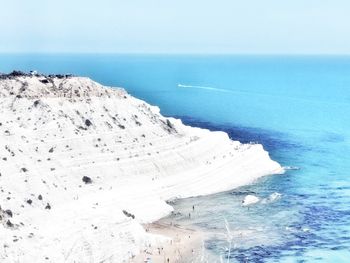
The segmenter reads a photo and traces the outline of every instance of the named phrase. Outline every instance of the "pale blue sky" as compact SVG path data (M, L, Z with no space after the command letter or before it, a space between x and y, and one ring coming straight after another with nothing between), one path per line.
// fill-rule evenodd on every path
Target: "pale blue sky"
M350 0L195 0L61 0L0 0L0 52L96 52L131 53L135 52L162 53L254 53L315 54L324 53L339 54L350 53Z

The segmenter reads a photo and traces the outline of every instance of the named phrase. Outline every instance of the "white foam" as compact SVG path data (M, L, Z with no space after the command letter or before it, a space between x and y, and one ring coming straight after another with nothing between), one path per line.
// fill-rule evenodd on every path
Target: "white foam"
M282 196L283 195L277 192L275 192L271 194L268 199L272 202L277 200L281 198Z
M266 204L268 204L276 201L280 199L281 199L282 196L283 195L277 192L275 192L271 194L266 198L264 198L261 202L261 203Z
M284 170L300 170L300 167L294 166L284 166L284 168L283 166Z

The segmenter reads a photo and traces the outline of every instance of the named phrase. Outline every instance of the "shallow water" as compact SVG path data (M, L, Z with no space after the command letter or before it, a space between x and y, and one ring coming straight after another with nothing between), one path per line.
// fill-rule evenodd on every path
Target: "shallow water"
M164 220L169 220L210 233L212 237L207 240L205 244L206 248L215 254L227 257L229 244L225 222L225 218L229 223L230 233L233 249L230 253L231 262L349 262L350 254L350 211L348 205L350 201L350 185L349 181L330 171L328 166L322 165L323 159L315 156L314 160L310 163L306 158L315 150L311 147L306 147L295 141L285 141L286 136L282 134L274 134L273 140L270 133L266 138L263 131L258 131L257 135L252 133L256 131L226 127L227 133L234 129L234 134L238 131L252 137L252 142L258 136L270 151L276 151L275 159L288 161L294 166L284 174L265 177L250 185L224 193L203 197L178 200L175 205L178 214L171 216ZM258 196L261 200L258 204L247 207L242 207L242 201L247 194ZM283 151L277 151L276 146L283 147ZM275 193L282 194L274 199ZM289 155L291 155L289 159L282 159ZM329 177L326 182L324 177ZM306 177L303 182L302 177Z
M197 227L211 234L205 245L209 252L232 262L349 262L350 256L350 83L350 57L226 56L184 56L100 55L0 55L0 71L7 72L14 69L33 70L49 73L69 73L88 76L106 85L125 87L130 93L160 107L163 114L181 117L187 124L228 132L231 138L245 142L258 142L263 144L273 158L285 166L296 167L285 174L265 177L251 185L220 194L177 201L175 207L179 213L167 220L175 220L179 224ZM248 193L258 196L262 201L249 207L242 207L241 202ZM270 200L269 196L275 192L282 195L275 200ZM228 223L231 234L228 240L225 219ZM229 240L232 240L232 249L228 255Z

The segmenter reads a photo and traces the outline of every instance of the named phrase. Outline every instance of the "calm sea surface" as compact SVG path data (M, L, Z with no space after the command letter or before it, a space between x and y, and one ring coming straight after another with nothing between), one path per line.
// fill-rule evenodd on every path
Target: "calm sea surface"
M220 194L177 201L175 207L178 213L169 219L185 226L196 227L211 234L204 244L208 252L226 261L238 262L350 262L350 57L312 56L308 57L274 56L173 56L147 55L50 55L36 54L4 55L0 56L0 72L9 72L14 69L27 71L34 70L44 73L71 73L90 77L105 85L124 87L133 95L159 106L164 115L181 117L185 123L215 130L227 131L233 140L262 143L271 156L283 165L291 167L285 174L266 177L251 185ZM263 201L248 209L240 204L246 194L255 194ZM228 254L229 245L224 219L228 222L232 239L232 252ZM270 194L280 193L280 198L273 199ZM195 204L195 210L189 220L188 214L192 209Z

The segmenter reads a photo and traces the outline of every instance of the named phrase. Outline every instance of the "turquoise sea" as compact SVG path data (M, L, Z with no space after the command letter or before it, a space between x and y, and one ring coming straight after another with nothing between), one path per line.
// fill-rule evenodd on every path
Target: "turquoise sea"
M225 262L296 262L350 262L350 57L342 56L235 56L231 55L209 56L169 55L93 55L4 54L0 56L0 72L9 72L15 69L24 71L35 70L44 73L70 73L87 76L106 85L124 87L133 95L160 107L163 114L180 117L187 124L228 132L232 139L248 142L262 143L273 159L290 168L285 174L265 177L251 185L216 195L180 200L175 203L177 213L169 218L182 226L194 227L213 234L205 243L205 249ZM241 202L246 194L254 194L266 201L249 208L241 207ZM225 218L228 223L232 236L232 251L228 253L229 246L226 233ZM273 201L265 200L273 193L281 194L280 198ZM189 220L188 214L192 209L195 204L195 210Z

